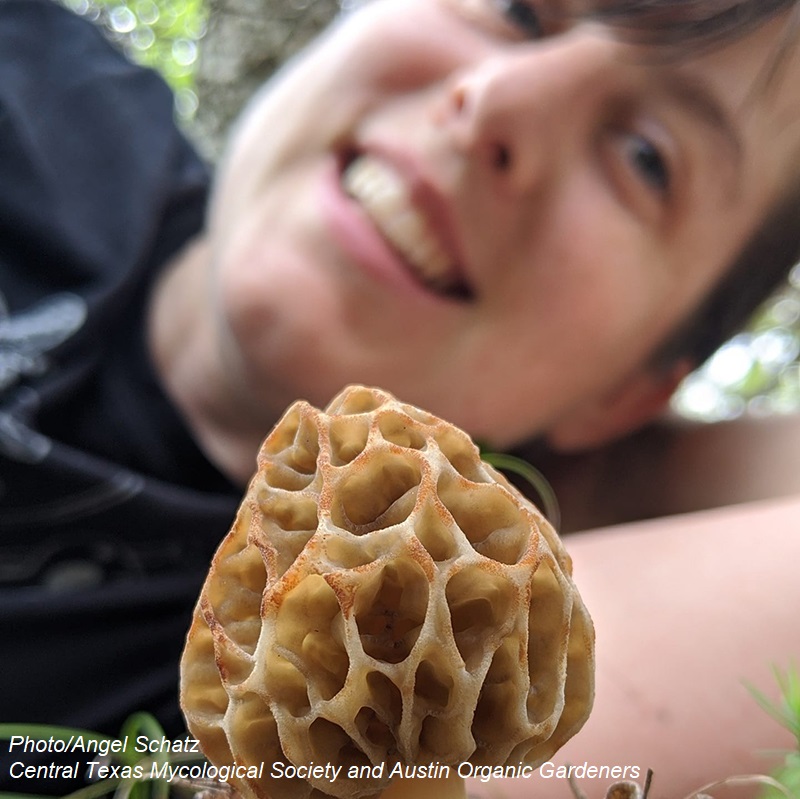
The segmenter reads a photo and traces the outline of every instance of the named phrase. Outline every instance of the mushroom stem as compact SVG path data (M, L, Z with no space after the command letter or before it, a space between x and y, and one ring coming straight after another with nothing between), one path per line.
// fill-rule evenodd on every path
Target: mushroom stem
M379 799L466 799L466 791L464 779L452 769L448 777L430 778L404 778L396 779L384 792L380 794Z

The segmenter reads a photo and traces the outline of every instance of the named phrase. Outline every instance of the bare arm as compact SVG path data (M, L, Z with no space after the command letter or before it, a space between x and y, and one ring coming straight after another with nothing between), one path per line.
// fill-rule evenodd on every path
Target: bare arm
M800 496L594 531L568 538L567 545L574 560L575 579L595 620L597 635L597 696L594 710L584 729L556 756L556 764L638 766L641 782L648 767L655 772L650 798L679 799L708 781L745 772L769 772L777 761L761 755L762 750L791 748L793 738L759 708L742 683L747 682L776 697L770 664L786 667L800 652ZM565 778L471 781L470 792L479 797L522 799L572 796ZM577 780L588 799L601 799L611 779Z

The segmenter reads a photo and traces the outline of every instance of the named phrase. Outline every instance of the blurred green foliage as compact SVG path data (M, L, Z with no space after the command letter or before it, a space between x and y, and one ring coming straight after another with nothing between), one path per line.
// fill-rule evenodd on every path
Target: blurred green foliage
M203 0L60 0L63 4L75 12L100 24L106 32L133 60L160 71L176 93L176 112L182 120L191 120L197 108L197 97L194 91L194 74L198 53L198 43L206 30L207 10Z
M677 414L700 421L715 421L736 418L743 415L760 416L800 412L800 266L795 266L786 283L754 316L747 328L724 345L699 369L687 378L674 397L673 406Z
M775 777L787 790L791 796L800 798L800 671L794 662L785 671L773 665L773 672L780 694L777 701L767 697L764 693L749 685L749 689L754 698L766 713L772 717L793 736L795 744L794 748L784 753L784 761L775 773ZM761 794L760 799L783 799L783 793L770 788Z

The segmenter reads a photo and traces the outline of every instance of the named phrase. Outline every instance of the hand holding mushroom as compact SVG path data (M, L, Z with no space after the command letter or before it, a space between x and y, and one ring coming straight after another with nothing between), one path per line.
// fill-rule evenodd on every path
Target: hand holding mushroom
M402 796L407 789L420 798L418 774L443 775L450 765L450 779L436 781L438 795L464 795L463 782L456 776L458 764L537 766L552 756L585 723L593 698L594 644L592 623L571 578L571 562L556 534L532 504L485 462L465 432L376 388L353 387L343 391L322 413L304 402L294 403L263 444L255 474L233 527L216 554L196 608L181 666L181 702L190 729L213 764L265 764L260 777L232 781L242 796L275 799L333 796L338 797ZM305 779L274 775L272 763L323 766Z

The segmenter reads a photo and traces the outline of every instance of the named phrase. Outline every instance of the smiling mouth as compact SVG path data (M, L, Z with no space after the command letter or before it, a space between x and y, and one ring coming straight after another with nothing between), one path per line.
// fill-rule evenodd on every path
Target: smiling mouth
M347 162L342 173L342 186L347 195L360 206L377 230L401 259L418 282L434 293L462 300L473 299L473 292L464 279L461 269L443 246L424 213L414 204L409 188L397 172L384 161L369 155L357 155Z

